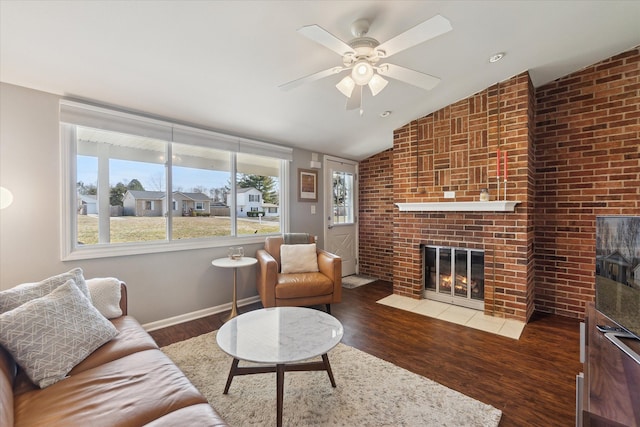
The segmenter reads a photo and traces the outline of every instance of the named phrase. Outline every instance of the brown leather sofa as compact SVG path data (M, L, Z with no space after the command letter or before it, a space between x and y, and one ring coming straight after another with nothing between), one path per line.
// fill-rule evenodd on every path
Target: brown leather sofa
M120 304L123 316L111 320L120 333L115 338L99 348L72 370L67 378L41 390L19 369L10 354L0 346L0 427L66 426L119 427L150 426L223 426L227 425L172 361L160 350L155 342L134 318L127 315L126 288L123 283Z
M258 260L257 279L257 289L264 307L289 306L309 306L321 304L326 304L327 309L330 313L330 304L341 302L342 288L342 266L340 257L321 249L317 249L317 257L319 272L307 273L295 273L281 274L280 246L285 242L283 236L271 236L266 238L264 248L257 251L255 256ZM308 242L313 243L313 235Z

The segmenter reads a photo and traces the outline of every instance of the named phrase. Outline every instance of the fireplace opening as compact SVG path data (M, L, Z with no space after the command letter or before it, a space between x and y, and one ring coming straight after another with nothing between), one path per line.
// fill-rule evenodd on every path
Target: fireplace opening
M423 250L423 265L424 297L430 299L480 310L484 310L484 251L475 249L434 246L424 245Z

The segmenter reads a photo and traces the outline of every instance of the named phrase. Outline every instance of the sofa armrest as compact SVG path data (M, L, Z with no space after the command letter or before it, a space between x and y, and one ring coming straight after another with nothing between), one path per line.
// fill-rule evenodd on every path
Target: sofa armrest
M13 426L14 424L14 398L13 388L17 372L17 365L14 359L4 347L0 346L0 426L4 427Z
M256 285L264 307L271 307L275 306L275 286L277 282L278 269L278 265L275 259L264 249L260 249L256 251L256 257L258 260L258 264Z
M128 314L127 311L128 307L127 292L126 284L123 282L120 283L121 288L120 307L122 311L123 316Z

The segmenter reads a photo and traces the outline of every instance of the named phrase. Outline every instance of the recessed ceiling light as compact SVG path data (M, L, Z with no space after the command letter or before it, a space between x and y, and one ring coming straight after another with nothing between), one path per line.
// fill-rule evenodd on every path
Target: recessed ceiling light
M504 51L499 53L497 53L489 57L489 61L490 63L494 63L500 61L505 55Z
M388 111L383 111L385 112L380 113L380 117L385 118L391 115L391 111L387 110Z

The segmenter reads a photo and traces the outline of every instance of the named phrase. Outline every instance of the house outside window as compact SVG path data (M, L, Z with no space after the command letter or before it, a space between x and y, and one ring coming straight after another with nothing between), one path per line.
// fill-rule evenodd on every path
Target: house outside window
M151 119L68 101L61 101L61 129L64 167L63 174L66 220L62 231L64 241L62 259L76 259L230 245L237 239L263 241L265 235L284 232L285 218L280 214L272 220L258 223L236 213L236 183L254 179L267 183L270 196L279 199L281 193L286 191L292 150L273 145ZM97 215L82 215L83 210L75 208L80 197L97 192ZM262 192L254 190L251 199L262 200ZM118 210L122 215L116 222L110 219ZM120 209L110 209L119 205Z

